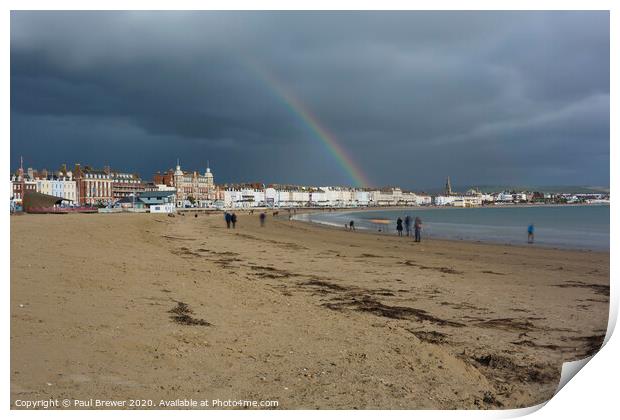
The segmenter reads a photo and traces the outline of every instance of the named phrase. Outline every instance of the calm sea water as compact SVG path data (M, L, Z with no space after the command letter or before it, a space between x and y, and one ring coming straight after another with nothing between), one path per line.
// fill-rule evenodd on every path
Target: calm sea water
M387 234L396 234L396 218L408 215L413 218L420 217L423 223L423 237L516 244L523 244L527 242L527 226L532 222L535 227L535 246L557 247L578 249L609 250L610 234L610 207L606 205L593 205L571 206L492 207L470 208L441 208L355 211L349 212L331 212L297 215L295 219L335 226L343 228L350 220L354 220L357 229L376 231ZM370 219L387 219L391 222L386 225L374 224Z

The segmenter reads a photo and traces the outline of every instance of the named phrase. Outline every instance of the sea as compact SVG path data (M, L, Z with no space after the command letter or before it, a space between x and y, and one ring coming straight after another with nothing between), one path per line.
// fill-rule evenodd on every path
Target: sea
M398 217L404 219L407 214L413 219L420 217L423 223L422 238L434 238L507 244L527 244L527 226L534 223L535 231L535 239L534 246L604 251L609 251L610 243L610 205L584 205L524 206L502 206L467 208L420 208L341 211L328 211L295 215L294 219L343 228L353 219L356 229L386 234L396 235L396 221ZM386 224L377 222L377 220L385 220Z

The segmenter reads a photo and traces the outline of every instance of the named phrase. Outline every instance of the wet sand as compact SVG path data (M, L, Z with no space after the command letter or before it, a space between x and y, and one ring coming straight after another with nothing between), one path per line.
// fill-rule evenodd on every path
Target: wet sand
M280 408L374 408L399 409L514 408L534 405L550 398L557 385L562 362L583 358L598 350L606 331L609 296L609 253L573 251L433 240L415 243L409 238L331 229L269 216L263 229L256 215L240 215L236 229L226 229L222 215L176 216L137 214L65 215L28 215L11 217L11 400L60 399L151 399L156 409L161 399L277 400Z

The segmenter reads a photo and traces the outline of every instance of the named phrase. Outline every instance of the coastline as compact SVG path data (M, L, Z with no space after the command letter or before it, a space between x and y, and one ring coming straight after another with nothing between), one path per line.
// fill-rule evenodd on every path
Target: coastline
M538 244L532 245L525 243L519 244L488 241L461 239L455 239L435 237L426 237L422 236L423 243L443 244L460 244L476 246L482 246L520 248L531 250L568 251L582 253L592 253L609 254L610 251L598 249L576 248L548 246ZM310 221L294 220L294 222L302 224L309 224L318 229L323 229L350 233L342 227L332 224ZM394 238L399 240L396 234L392 232L388 233L381 232L377 232L367 229L356 228L355 234L361 234L375 236L385 236ZM405 241L413 242L413 239L403 236L402 240Z
M486 244L540 249L571 250L585 252L598 252L609 253L609 248L599 247L575 246L555 244L540 243L528 244L525 238L523 243L506 241L495 239L474 239L447 237L439 235L434 235L430 236L423 231L423 240L428 241L453 241L474 244ZM418 210L427 211L455 211L488 208L492 209L499 208L534 208L547 207L552 208L568 206L566 205L517 205L513 206L496 206L468 208L456 208L444 206L391 207L378 209L376 208L356 209L356 211L350 211L347 209L338 209L327 212L327 214L338 214L342 215L346 214L380 212L410 211L411 212ZM307 212L300 212L292 216L292 220L302 223L312 224L319 227L344 231L348 231L341 223L305 218L305 216L315 214L324 214L323 212L309 211ZM356 233L366 233L376 235L396 236L395 225L388 231L378 231L372 228L356 225ZM590 207L591 206L607 206L604 204L582 204L578 205L567 205L571 207L578 206Z
M514 408L534 405L551 397L556 386L562 361L576 360L596 351L606 331L609 302L609 253L561 250L437 240L416 243L396 237L333 229L285 219L282 210L279 217L269 216L263 229L256 215L239 214L238 228L227 230L220 214L172 217L143 214L79 215L25 215L11 220L11 399L80 398L124 399L126 395L150 399L201 398L278 400L281 408ZM172 312L181 301L190 309L188 325L177 323Z

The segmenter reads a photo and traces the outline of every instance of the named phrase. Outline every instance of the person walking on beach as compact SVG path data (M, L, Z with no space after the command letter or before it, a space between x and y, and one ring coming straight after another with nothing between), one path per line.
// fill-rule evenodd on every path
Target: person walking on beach
M411 232L411 217L408 215L407 214L404 220L406 233L406 236L410 236Z
M265 212L261 212L259 217L260 221L261 228L262 227L264 227L265 223L266 216Z
M528 233L528 243L530 244L534 243L534 225L532 224L531 223L528 227L527 231Z
M399 216L397 220L397 224L396 228L398 233L398 236L402 236L403 226L403 222L401 218Z
M228 228L230 228L231 222L231 214L227 212L225 212L225 219L227 227Z
M352 219L349 223L349 229L353 231L355 231L354 221Z
M235 213L232 213L231 218L232 225L233 229L236 227L237 217Z
M421 238L422 222L420 218L418 217L416 217L414 223L414 228L415 242L421 242Z

